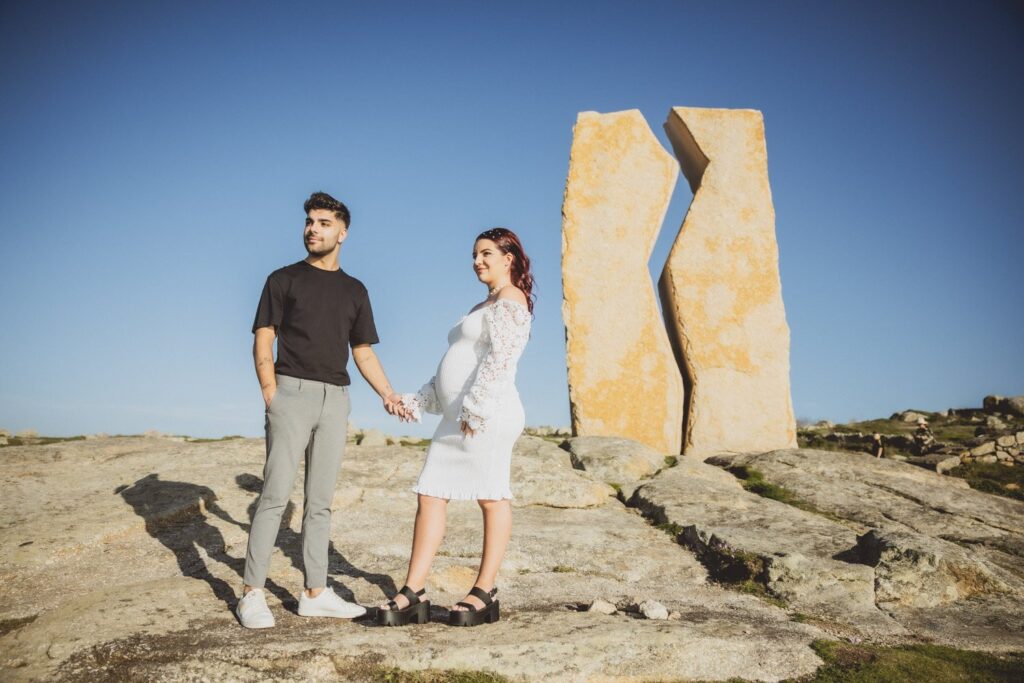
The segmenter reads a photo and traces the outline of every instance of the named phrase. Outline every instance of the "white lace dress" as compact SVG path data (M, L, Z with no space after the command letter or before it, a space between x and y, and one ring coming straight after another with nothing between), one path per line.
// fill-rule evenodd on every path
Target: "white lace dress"
M472 311L457 322L448 335L449 347L440 362L435 376L415 394L403 394L403 403L413 409L413 420L420 421L422 411L443 415L434 434L418 481L412 490L418 493L445 499L511 499L510 468L513 445L525 426L525 414L514 382L517 364L529 337L531 316L526 306L513 300L502 299ZM465 436L460 429L464 420L475 432L473 436Z

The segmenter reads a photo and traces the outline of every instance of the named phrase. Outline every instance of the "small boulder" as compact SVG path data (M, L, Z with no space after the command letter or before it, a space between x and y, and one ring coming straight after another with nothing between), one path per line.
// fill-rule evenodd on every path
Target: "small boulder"
M615 605L609 602L599 598L594 600L587 609L587 611L606 615L611 615L616 613L617 609Z
M653 600L646 600L639 604L639 610L646 619L655 620L665 620L669 618L669 614L667 608L658 602Z
M953 456L936 463L936 472L941 475L957 467L961 464L961 460L959 456Z
M1024 417L1024 396L1008 397L993 395L984 397L983 404L983 408L985 412L992 413L996 412L1019 417Z
M927 420L927 415L919 412L907 410L895 416L901 421L907 423L916 423L920 420Z
M25 439L31 439L38 438L38 434L37 430L33 429L28 429L24 430L21 430L16 433L14 437Z
M1007 427L1006 423L998 417L993 415L991 415L986 417L986 427L993 430L1001 430Z
M665 465L665 456L646 445L637 441L616 437L584 436L567 439L562 447L569 451L571 461L574 468L587 471L603 481L617 483L632 482L652 475Z
M994 453L996 449L995 446L995 442L989 441L971 449L971 455L978 457L985 456Z

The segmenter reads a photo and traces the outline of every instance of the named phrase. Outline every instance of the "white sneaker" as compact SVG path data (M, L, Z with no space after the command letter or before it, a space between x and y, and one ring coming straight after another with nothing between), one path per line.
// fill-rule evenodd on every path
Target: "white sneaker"
M236 608L236 613L242 625L247 628L256 629L273 627L275 623L274 618L267 605L263 589L252 589L240 599Z
M316 616L325 617L345 618L350 619L364 615L367 610L363 606L346 601L335 594L331 588L326 588L314 598L309 597L304 589L299 598L298 612L300 616L312 617Z

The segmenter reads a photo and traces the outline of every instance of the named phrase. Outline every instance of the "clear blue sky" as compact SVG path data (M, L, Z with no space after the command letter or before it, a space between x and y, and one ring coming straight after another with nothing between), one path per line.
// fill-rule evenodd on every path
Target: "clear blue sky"
M879 416L901 409L979 405L985 393L1024 394L1024 125L1024 14L1015 2L548 2L507 3L5 2L0 6L0 427L56 434L157 430L201 436L263 433L262 403L252 367L250 325L266 274L303 256L301 203L312 190L327 190L349 204L354 218L341 265L370 288L382 342L376 349L397 389L414 390L431 375L445 347L446 329L485 294L470 270L471 239L482 229L503 224L519 232L535 264L539 297L533 338L521 362L519 382L530 425L569 423L560 283L560 210L576 113L640 108L663 143L662 124L671 105L760 109L764 113L786 309L792 336L792 393L797 416L838 420ZM354 422L398 433L429 434L433 425L411 428L392 423L361 378L354 378ZM681 181L650 266L656 278L692 196Z

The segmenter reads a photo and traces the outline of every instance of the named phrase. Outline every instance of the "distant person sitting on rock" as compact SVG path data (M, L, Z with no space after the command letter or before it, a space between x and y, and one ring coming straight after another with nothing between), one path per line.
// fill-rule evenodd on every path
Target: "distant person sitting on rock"
M917 421L917 428L913 434L913 438L915 449L918 455L925 455L934 447L936 440L925 419L923 417Z
M347 206L325 193L316 192L305 203L304 243L308 257L274 272L266 280L253 325L255 366L266 408L266 458L263 488L253 515L245 561L243 594L235 610L243 627L268 628L275 624L263 591L276 538L300 463L305 459L305 493L301 531L305 585L298 606L298 615L349 618L364 615L366 608L346 601L327 587L331 510L340 463L345 449L350 402L347 366L349 346L360 373L381 397L388 413L402 417L408 416L370 345L379 342L366 286L339 268L339 252L351 224ZM276 336L278 356L275 363L272 348Z
M881 458L884 456L884 443L882 435L876 432L872 434L871 441L871 452L874 457Z

